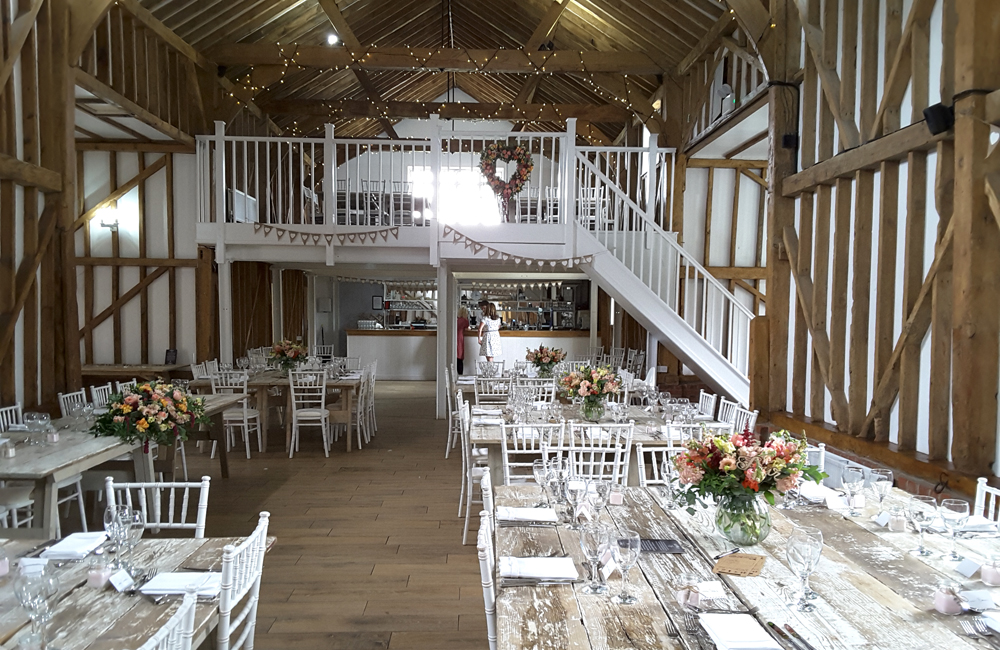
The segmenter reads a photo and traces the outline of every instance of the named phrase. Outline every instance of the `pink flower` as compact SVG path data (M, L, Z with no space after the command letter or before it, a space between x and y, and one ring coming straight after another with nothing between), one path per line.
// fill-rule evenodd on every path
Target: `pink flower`
M169 414L165 411L161 411L156 415L156 419L160 421L161 422L167 418Z
M696 485L701 482L704 476L704 469L699 466L686 464L679 470L679 480L681 484Z
M779 492L783 493L795 488L797 483L797 472L796 475L792 475L776 480L776 488Z
M732 456L727 456L720 461L719 468L722 471L730 471L736 468L736 461Z
M589 393L586 388L582 387L578 389L578 394L583 397L587 397Z
M138 404L140 400L139 396L135 394L129 394L124 398L124 402L129 405L134 406Z
M112 420L116 423L123 423L125 419L124 416L115 416Z

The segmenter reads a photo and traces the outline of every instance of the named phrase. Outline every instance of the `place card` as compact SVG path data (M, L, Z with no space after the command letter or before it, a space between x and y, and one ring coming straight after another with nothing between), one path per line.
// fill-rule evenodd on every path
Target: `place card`
M754 577L759 575L765 563L765 556L745 553L734 553L725 556L718 560L712 570L716 574L721 574L734 575L742 577Z
M697 584L698 592L702 599L708 600L725 598L726 594L723 585L720 581L705 581Z
M970 559L964 559L956 566L955 570L959 573L967 578L971 578L976 572L980 570L981 566L980 564Z
M983 611L996 608L996 604L989 590L974 590L972 591L964 591L960 592L960 596L967 602L962 604L967 608L976 611Z
M121 569L114 573L110 578L110 582L115 589L119 592L123 592L134 586L134 581L130 574L125 569Z
M888 511L884 511L872 520L880 527L884 527L888 525L891 519L891 515Z
M607 581L608 579L618 568L613 556L613 552L609 549L603 554L599 563L600 568L599 569L604 581Z

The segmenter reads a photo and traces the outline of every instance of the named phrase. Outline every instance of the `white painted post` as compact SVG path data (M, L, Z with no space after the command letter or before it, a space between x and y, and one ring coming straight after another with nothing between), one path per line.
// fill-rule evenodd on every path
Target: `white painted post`
M431 114L431 161L433 197L425 198L424 213L423 217L426 223L428 210L430 211L433 222L428 228L430 261L431 266L438 266L440 257L440 242L443 235L440 219L440 174L442 165L441 134L441 126L438 114ZM442 287L439 283L439 298Z
M453 282L447 261L440 261L437 271L438 290L437 339L436 387L437 401L436 418L440 420L447 418L447 394L446 369L451 360L455 356L457 343L452 344L451 332L456 328L455 305L451 299L454 293L451 286Z
M316 276L312 273L306 273L307 293L307 340L303 342L310 354L315 349L316 341Z
M576 128L577 118L571 117L566 120L566 134L563 149L561 153L562 161L562 171L560 180L559 195L560 216L564 225L564 240L565 244L564 253L566 257L578 257L575 218L576 213L575 198L578 193L575 186L576 182Z
M216 249L216 261L218 268L219 314L219 321L220 361L226 363L232 363L233 357L232 291L231 270L231 263L228 258L224 239L220 236Z
M646 367L642 369L644 373L647 372L649 367L658 367L658 355L659 339L651 332L647 330L646 345Z
M651 223L656 223L655 205L656 201L656 186L655 182L657 155L658 134L654 133L650 133L648 144L647 159L646 198L646 219ZM648 248L650 244L650 240L648 236L646 239L646 247Z
M215 148L214 169L215 191L215 214L216 222L223 225L218 226L224 231L226 220L226 208L225 155L225 122L218 119L215 123Z
M596 280L590 279L590 295L589 299L590 311L590 329L589 344L590 348L595 348L598 344L598 304L599 288Z
M328 231L334 231L336 226L336 207L337 199L335 182L336 160L336 146L334 140L334 124L325 124L324 151L324 177L323 181L324 197L324 222Z
M273 338L277 341L283 340L283 304L282 281L282 269L272 265L271 271L272 297L272 328Z

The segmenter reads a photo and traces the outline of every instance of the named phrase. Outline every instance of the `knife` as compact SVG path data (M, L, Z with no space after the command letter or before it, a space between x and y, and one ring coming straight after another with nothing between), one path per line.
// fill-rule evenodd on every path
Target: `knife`
M48 548L56 544L59 540L53 539L42 543L33 548L26 554L21 557L28 558L35 558L37 557Z
M776 640L780 641L784 641L786 645L790 646L795 650L802 650L801 646L796 641L791 638L779 627L775 623L768 621L765 628L771 632L773 636L777 635Z
M785 628L793 638L801 644L807 650L815 650L815 648L793 629L789 624L785 624Z

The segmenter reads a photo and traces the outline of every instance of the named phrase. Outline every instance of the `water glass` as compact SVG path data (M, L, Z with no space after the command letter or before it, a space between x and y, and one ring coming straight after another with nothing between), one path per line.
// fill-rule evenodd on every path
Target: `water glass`
M622 577L622 592L611 599L615 604L628 605L638 602L637 598L628 592L628 571L637 563L641 549L641 543L639 533L635 531L626 529L619 533L613 549L614 556Z
M20 605L27 611L32 623L32 637L37 636L39 640L39 646L46 650L58 650L47 645L45 639L47 622L53 617L52 607L55 603L59 593L60 584L57 576L45 565L32 565L30 566L21 566L13 581L14 593Z
M674 478L674 466L672 460L665 453L660 466L661 477L663 481L660 491L662 498L662 507L666 509L674 509L678 507L673 486Z
M849 466L843 470L842 479L843 486L848 498L848 515L855 517L859 516L863 513L855 506L855 498L862 493L864 485L864 472L861 467Z
M883 513L883 501L890 494L893 484L893 475L891 470L885 469L873 469L871 472L872 487L878 499L879 508L877 517Z
M123 565L122 555L127 539L128 531L126 528L126 523L129 519L131 515L131 509L126 506L107 506L104 515L104 528L115 547L116 556L112 566L115 569L121 569Z
M539 508L548 507L549 503L544 490L547 486L549 471L546 462L544 458L534 460L532 465L533 477L536 483L541 489L540 501L534 506Z
M910 498L908 509L908 516L911 522L917 530L919 537L919 546L911 552L916 555L924 557L932 555L931 551L925 548L924 543L924 533L926 525L930 523L936 516L937 512L937 503L934 497L919 495L915 495Z
M601 522L589 522L581 527L580 540L581 549L591 564L591 582L580 590L584 593L592 595L606 594L608 589L599 569L600 558L611 548L614 530L608 525Z
M795 529L789 537L786 544L786 558L790 569L801 579L799 596L794 605L795 610L802 612L812 612L816 608L808 602L810 593L808 582L809 577L818 564L823 549L822 532L815 528L804 527Z
M587 481L581 478L575 477L571 477L566 481L564 490L567 503L569 507L569 522L566 527L572 530L578 530L580 527L577 521L577 508L585 502L587 491Z
M598 513L607 505L610 495L611 485L610 481L599 480L588 481L586 498L595 511Z
M145 520L143 512L137 509L133 509L128 511L124 524L129 554L128 564L133 577L137 577L140 573L136 568L134 562L134 550L142 536L145 529ZM122 515L126 515L123 510Z
M944 559L955 561L959 561L964 558L956 552L956 534L968 521L970 514L970 510L968 502L958 499L944 499L941 503L938 511L949 534L951 539L951 547L950 552L944 555Z

